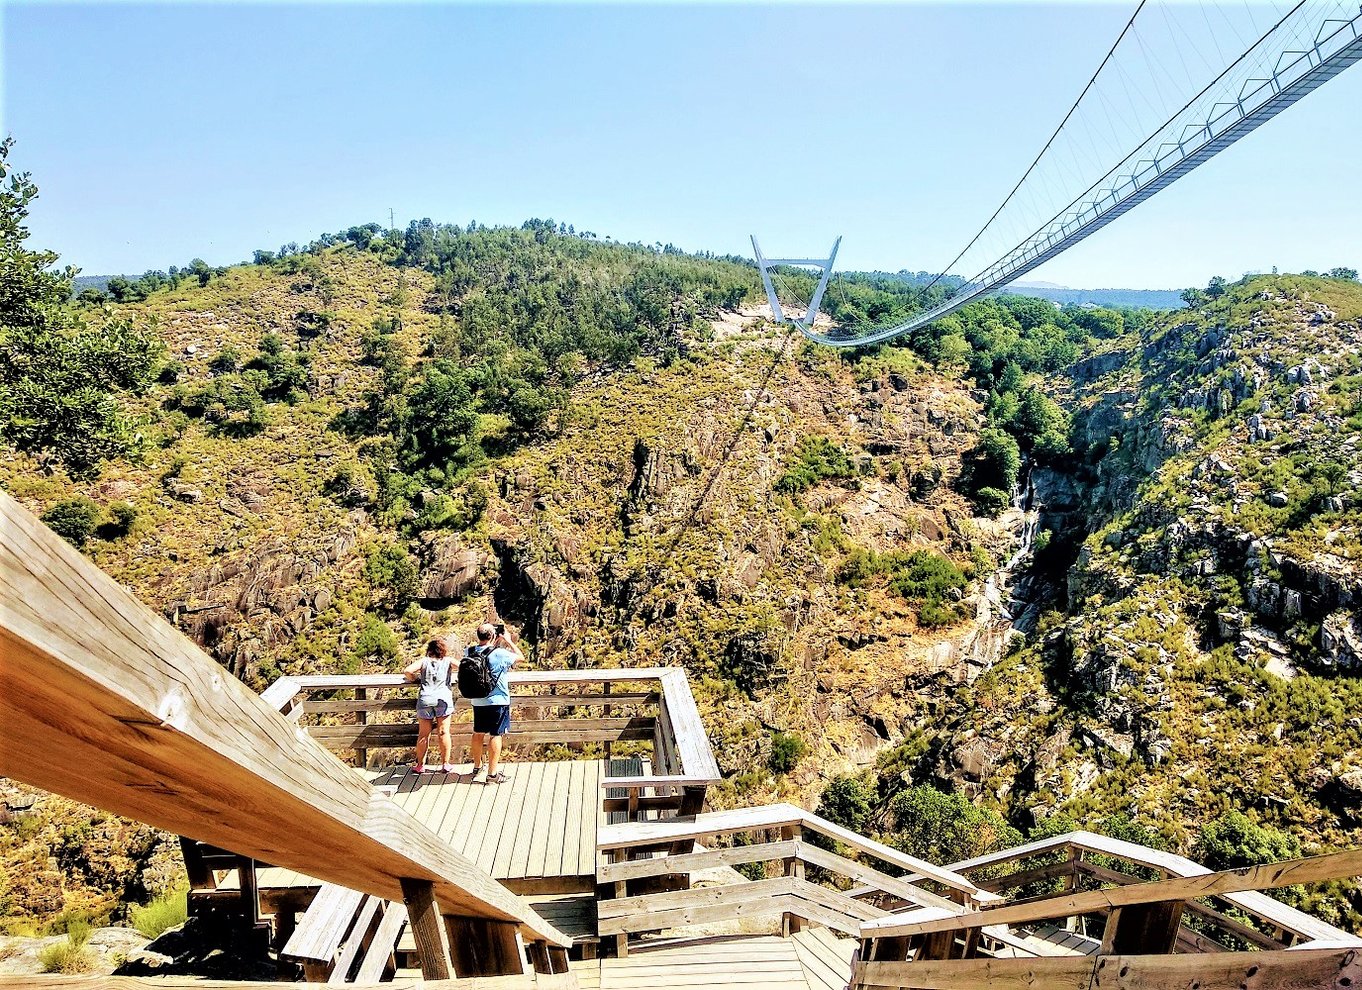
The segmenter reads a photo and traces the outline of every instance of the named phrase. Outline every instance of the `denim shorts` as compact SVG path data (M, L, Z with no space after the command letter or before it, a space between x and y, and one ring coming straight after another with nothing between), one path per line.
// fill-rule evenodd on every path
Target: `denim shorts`
M510 705L485 705L483 706L474 706L473 732L489 734L495 736L505 736L510 730Z
M433 705L423 705L418 702L416 712L418 719L427 720L438 718L444 718L451 714L452 706L442 698Z

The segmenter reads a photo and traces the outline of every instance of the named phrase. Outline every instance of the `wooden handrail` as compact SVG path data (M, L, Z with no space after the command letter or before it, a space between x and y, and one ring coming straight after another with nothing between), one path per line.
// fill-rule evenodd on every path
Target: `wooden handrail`
M920 990L966 990L982 986L997 990L1184 990L1191 987L1247 988L1251 990L1314 990L1351 987L1362 981L1362 952L1348 948L1202 954L1148 955L1110 955L1037 958L960 959L945 961L859 961L854 968L851 987L911 987Z
M1083 830L1075 831L950 864L944 868L967 874L979 869L1046 854L1074 850L1121 859L1173 876L1203 876L1211 872L1207 867L1180 855ZM1349 938L1349 933L1267 895L1254 890L1220 895L1225 900L1249 914L1304 939L1317 940ZM1099 868L1079 867L1096 875L1100 873Z
M334 758L331 754L42 524L7 494L0 491L0 772L17 780L247 856L391 900L403 900L402 881L431 884L442 913L517 924L526 938L566 946L571 942L524 902Z
M1351 877L1362 874L1362 849L1251 867L1056 896L1022 904L998 906L956 918L936 918L913 921L894 916L869 923L862 930L863 937L895 937L980 928L986 925L1030 923L1106 911L1119 907L1177 901L1247 891L1256 891L1319 881Z
M701 814L688 818L664 819L659 821L602 825L598 831L598 851L661 846L683 839L693 840L763 829L796 826L825 835L893 866L914 872L926 878L963 893L976 903L992 903L1000 900L997 895L983 890L960 874L939 867L847 830L794 805L782 803L764 806Z
M722 779L685 673L678 668L615 668L578 670L513 670L508 675L513 705L554 707L555 695L516 694L516 688L657 683L659 697L638 701L628 695L604 694L592 696L573 694L568 705L622 706L632 704L656 704L667 738L663 741L674 749L680 764L679 773L666 775L677 779L667 782L674 786L703 788ZM260 695L267 704L296 718L307 710L310 703L299 698L313 691L362 688L415 689L401 674L371 674L367 675L314 675L281 677ZM575 719L563 719L561 731L552 739L535 739L541 742L573 741L556 737L570 735ZM319 703L350 706L344 710L371 710L359 702ZM654 738L651 728L647 733L625 738ZM602 733L595 733L588 742L606 738ZM377 728L369 736L385 736L384 730ZM383 744L376 742L368 744L376 748Z

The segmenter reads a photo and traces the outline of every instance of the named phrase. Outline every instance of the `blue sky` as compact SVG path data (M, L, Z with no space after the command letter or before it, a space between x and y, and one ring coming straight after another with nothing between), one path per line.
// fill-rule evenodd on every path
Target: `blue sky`
M816 253L844 234L839 268L937 269L949 261L1020 175L1124 24L1135 4L916 4L501 5L9 4L3 9L3 129L16 137L15 164L32 171L43 192L32 216L33 246L51 247L88 273L137 272L203 257L214 265L244 259L254 250L389 216L506 224L546 215L623 240L670 241L686 248L749 253L747 234L756 232L768 254ZM1356 194L1362 151L1362 69L1351 70L1155 199L1028 277L1077 286L1179 287L1254 269L1362 266L1362 198Z

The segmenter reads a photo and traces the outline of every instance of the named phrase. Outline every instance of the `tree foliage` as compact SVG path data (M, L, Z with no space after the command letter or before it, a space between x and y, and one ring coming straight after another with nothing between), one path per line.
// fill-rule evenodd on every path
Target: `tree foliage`
M0 148L0 191L0 439L19 449L51 456L77 477L92 477L102 460L131 454L140 444L136 421L128 411L124 397L141 392L153 381L163 349L156 335L125 320L112 320L92 328L68 302L75 269L55 270L56 253L26 250L28 208L39 192L27 173L15 173L8 161L12 140L7 138Z

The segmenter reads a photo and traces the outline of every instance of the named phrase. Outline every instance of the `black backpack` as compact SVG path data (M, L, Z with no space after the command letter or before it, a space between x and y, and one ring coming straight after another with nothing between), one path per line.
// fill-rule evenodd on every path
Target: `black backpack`
M468 699L483 699L492 693L495 683L489 661L491 647L469 646L460 661L457 676L458 689L461 695Z

